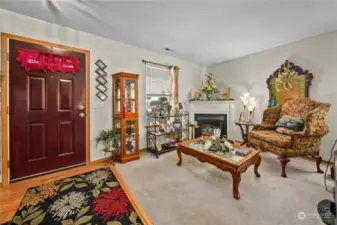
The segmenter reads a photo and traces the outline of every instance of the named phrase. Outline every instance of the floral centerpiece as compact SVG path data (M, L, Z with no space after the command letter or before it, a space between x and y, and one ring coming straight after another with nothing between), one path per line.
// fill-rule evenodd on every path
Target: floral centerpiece
M201 92L204 92L202 93L206 94L207 100L211 100L213 93L217 93L218 91L216 84L216 82L214 78L213 77L213 73L209 72L205 74L202 81L202 85Z
M224 137L220 137L219 135L217 136L212 136L212 138L198 141L195 142L190 144L190 146L195 148L196 147L203 151L210 152L211 152L222 157L225 156L230 156L232 155L235 148L232 146L231 141Z

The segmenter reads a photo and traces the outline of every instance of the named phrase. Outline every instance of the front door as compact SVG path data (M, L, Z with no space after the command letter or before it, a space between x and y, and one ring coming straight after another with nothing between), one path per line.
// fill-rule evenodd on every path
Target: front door
M62 168L79 164L85 163L86 159L86 120L85 115L86 101L85 97L86 89L85 83L86 77L85 54L48 46L29 43L10 39L9 42L9 115L10 143L9 147L10 151L10 180L21 178ZM16 60L17 55L20 48L55 54L75 57L80 60L80 71L74 75L70 73L34 71L26 72Z

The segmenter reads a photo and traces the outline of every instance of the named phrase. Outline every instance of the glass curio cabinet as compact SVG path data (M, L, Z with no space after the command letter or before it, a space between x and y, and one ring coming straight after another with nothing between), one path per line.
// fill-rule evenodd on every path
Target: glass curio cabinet
M120 132L120 142L119 147L120 149L119 154L116 159L122 163L130 161L139 159L139 146L138 123L138 79L139 75L121 72L122 73L112 74L113 84L113 92L112 94L113 98L112 102L113 106L113 128Z

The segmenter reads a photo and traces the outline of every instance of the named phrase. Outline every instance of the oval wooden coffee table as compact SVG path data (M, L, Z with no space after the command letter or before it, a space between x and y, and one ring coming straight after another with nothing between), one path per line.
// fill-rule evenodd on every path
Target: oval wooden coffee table
M177 148L177 152L179 160L177 164L178 166L182 166L182 153L192 156L199 160L201 162L206 162L213 165L222 170L230 172L232 174L233 182L233 195L235 199L240 199L239 186L241 179L241 174L245 172L249 166L254 165L254 172L256 177L260 177L258 170L259 166L261 162L260 151L251 148L243 147L239 145L233 144L233 147L240 148L251 151L248 155L243 157L234 155L235 156L219 155L207 151L203 151L199 146L199 141L209 138L207 137L203 137L199 138L181 142Z

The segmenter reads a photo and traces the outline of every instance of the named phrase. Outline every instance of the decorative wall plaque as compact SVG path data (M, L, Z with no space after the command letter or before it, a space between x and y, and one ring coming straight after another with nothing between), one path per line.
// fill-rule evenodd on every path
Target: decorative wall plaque
M98 83L96 86L97 93L96 95L100 100L105 101L107 97L108 97L106 93L107 89L106 85L107 81L105 77L108 74L103 70L107 67L101 60L97 60L99 61L96 61L95 65L99 66L98 67L95 71L98 76L97 75L96 80Z

